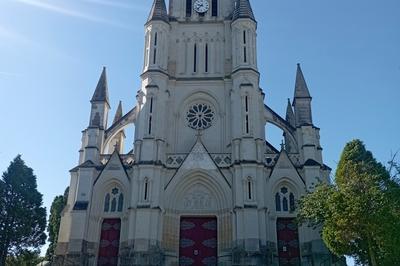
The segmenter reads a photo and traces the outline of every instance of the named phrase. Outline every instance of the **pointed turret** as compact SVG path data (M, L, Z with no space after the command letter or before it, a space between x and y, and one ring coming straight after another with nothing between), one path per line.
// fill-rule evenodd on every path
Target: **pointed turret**
M95 91L91 100L92 103L97 102L105 102L109 105L108 85L106 72L106 68L104 67L103 66L103 70L99 80Z
M291 126L295 127L295 116L293 111L292 106L290 99L288 99L288 102L286 114L286 120Z
M300 64L297 64L296 85L295 83L295 94L294 96L296 101L296 98L311 98L308 88L308 87L305 80Z
M102 129L106 128L107 126L108 112L110 108L109 100L108 87L107 77L106 73L106 69L104 66L99 80L91 101L92 109L91 107L90 123L90 127L98 127Z
M126 130L122 129L113 137L109 144L108 149L108 153L111 154L114 152L116 152L121 153L124 149L124 144L126 136L125 135L125 131ZM123 113L122 102L120 101L113 121L113 125L115 124L123 117Z
M232 18L233 21L242 18L246 18L256 21L255 18L250 2L250 0L236 0L235 5L235 7Z
M122 102L120 101L116 112L115 115L113 122L113 124L114 124L119 120L121 119L123 115Z
M157 20L164 21L168 23L169 21L168 13L167 10L165 2L165 0L154 0L152 8L148 17L147 23L149 23L151 21Z
M293 105L294 109L296 127L307 125L313 125L312 119L312 115L311 104L312 99L302 71L300 65L301 64L297 64L297 69L295 89Z
M289 98L288 101L286 115L286 120L292 127L296 127L296 124L295 115ZM295 150L295 146L292 140L286 132L285 133L284 131L283 136L285 140L285 150L289 153L293 152Z

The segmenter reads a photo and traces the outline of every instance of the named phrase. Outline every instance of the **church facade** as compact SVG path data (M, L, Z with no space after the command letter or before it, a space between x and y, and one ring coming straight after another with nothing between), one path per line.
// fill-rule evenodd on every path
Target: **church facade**
M323 163L319 129L313 124L310 95L300 65L297 70L294 98L288 103L286 117L281 117L264 103L266 98L259 84L260 75L257 65L257 24L249 0L170 0L168 11L164 0L154 0L145 28L145 44L143 72L141 76L141 87L137 93L135 106L125 114L120 103L112 123L108 124L110 107L106 71L102 73L91 102L90 123L83 133L78 166L72 169L68 203L63 212L56 254L55 265L343 265L325 247L317 230L295 224L296 201L319 182L329 182L330 168ZM277 126L284 132L284 142L280 148L273 147L268 141L267 122ZM125 128L133 124L136 130L132 147L125 147Z

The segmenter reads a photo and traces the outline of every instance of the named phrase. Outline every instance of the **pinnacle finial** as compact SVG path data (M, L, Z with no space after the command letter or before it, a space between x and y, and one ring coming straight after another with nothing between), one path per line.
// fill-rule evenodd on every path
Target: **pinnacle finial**
M295 93L294 97L297 98L311 98L311 96L302 71L300 64L298 62L297 67L296 81L295 88Z
M106 70L106 67L103 67L103 69L95 91L91 100L91 102L106 102L108 105L109 103L108 86Z
M121 119L123 115L122 102L120 101L119 100L119 104L116 112L115 115L113 122L114 125L117 121Z
M147 22L158 20L164 21L168 23L169 21L168 13L167 10L165 2L165 0L154 0Z
M288 101L286 115L286 120L290 125L294 127L295 125L295 117L294 112L292 108L291 100L288 97Z

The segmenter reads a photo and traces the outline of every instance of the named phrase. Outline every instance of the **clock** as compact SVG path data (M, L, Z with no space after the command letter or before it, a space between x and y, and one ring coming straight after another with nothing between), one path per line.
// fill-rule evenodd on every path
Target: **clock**
M209 9L209 5L208 0L196 0L194 3L194 10L199 13L202 14L206 13Z

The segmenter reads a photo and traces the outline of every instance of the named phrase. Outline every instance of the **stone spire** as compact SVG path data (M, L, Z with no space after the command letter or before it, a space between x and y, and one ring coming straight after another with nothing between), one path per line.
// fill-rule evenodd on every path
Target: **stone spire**
M119 120L121 119L123 115L122 102L120 101L116 112L115 115L113 122L113 124L114 124Z
M99 80L95 91L91 100L92 104L94 102L105 102L109 105L108 85L106 72L106 68L104 67L103 66L103 70Z
M242 18L248 18L254 21L256 21L254 15L250 2L250 0L236 0L235 3L235 7L232 18L233 21Z
M296 125L296 127L306 125L313 125L312 119L312 115L311 104L312 98L310 94L303 74L299 63L297 66L297 71L295 88L294 99L293 103Z
M295 117L292 107L290 100L289 98L288 101L288 102L286 114L286 120L291 126L295 127Z
M301 64L297 64L297 71L295 89L295 94L294 96L296 101L296 98L311 98L306 82L300 65Z
M169 21L168 13L167 10L165 2L165 0L154 0L152 8L148 17L147 23L151 21L157 20L164 21L168 23Z

